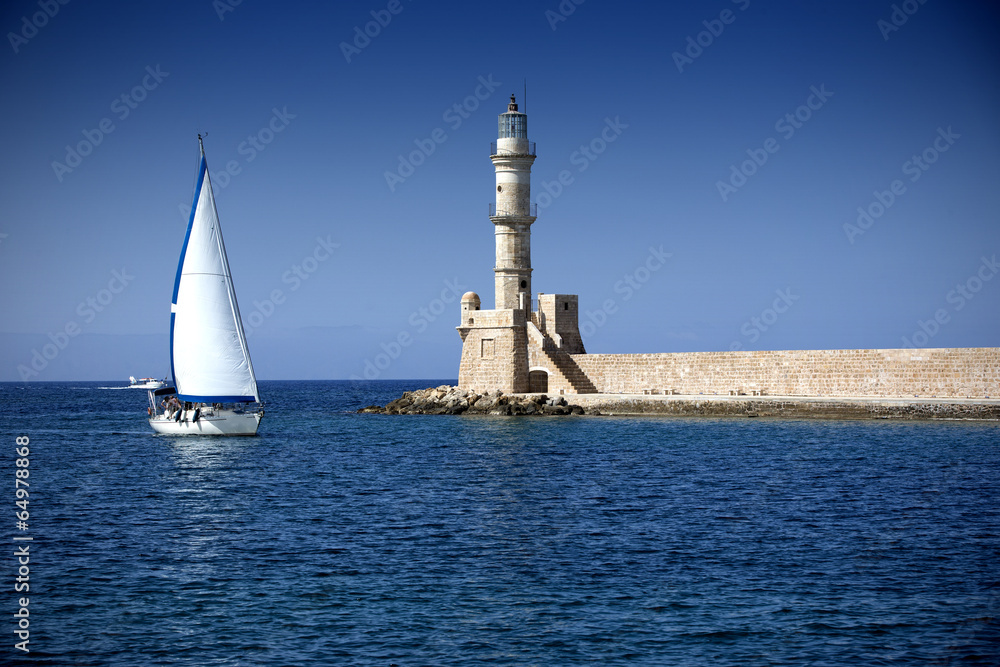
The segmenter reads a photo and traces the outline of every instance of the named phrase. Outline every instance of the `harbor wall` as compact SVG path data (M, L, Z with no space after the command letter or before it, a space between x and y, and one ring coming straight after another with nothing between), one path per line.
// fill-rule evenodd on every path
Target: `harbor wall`
M769 396L993 398L1000 397L1000 348L941 348L937 349L893 349L750 351L645 354L568 354L574 364L601 394L765 395ZM548 389L550 393L578 393L553 374Z

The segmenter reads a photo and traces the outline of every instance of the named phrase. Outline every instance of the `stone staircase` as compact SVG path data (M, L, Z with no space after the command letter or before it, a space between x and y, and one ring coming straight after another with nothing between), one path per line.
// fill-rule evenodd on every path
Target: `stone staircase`
M538 329L532 321L527 325L529 344L533 346L540 357L549 362L545 365L551 372L549 380L549 393L555 393L561 388L565 389L566 393L585 394L591 394L598 393L597 388L579 367L569 354L562 350L552 338Z

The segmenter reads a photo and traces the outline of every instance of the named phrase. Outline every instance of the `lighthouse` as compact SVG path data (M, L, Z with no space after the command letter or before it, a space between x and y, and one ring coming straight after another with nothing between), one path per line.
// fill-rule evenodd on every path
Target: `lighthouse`
M512 95L507 112L498 116L498 139L491 147L491 155L496 177L496 203L490 206L490 218L495 227L496 254L495 271L495 308L499 310L508 309L531 310L531 275L530 238L531 225L536 220L535 207L530 201L530 171L535 158L535 144L528 141L526 114L519 111L514 95Z
M498 116L498 139L491 145L490 158L494 166L496 182L495 202L489 204L489 216L495 231L495 307L491 310L482 310L479 294L468 292L461 298L461 320L457 329L462 339L462 355L459 368L459 386L466 389L512 393L553 391L579 393L593 392L593 385L579 373L573 355L586 354L578 328L578 299L576 295L538 294L537 309L532 301L530 231L536 217L535 205L531 203L530 172L536 157L535 145L528 140L527 115L519 110L513 94L506 111Z

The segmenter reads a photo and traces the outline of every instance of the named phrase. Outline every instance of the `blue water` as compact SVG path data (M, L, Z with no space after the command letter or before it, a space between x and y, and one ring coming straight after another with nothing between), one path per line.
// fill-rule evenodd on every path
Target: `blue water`
M14 649L13 622L8 621L0 659L48 665L747 665L1000 665L1000 424L579 417L548 418L356 415L352 410L439 382L405 383L263 382L267 411L258 438L154 437L145 421L145 391L98 389L110 383L0 384L0 431L4 439L0 503L8 505L8 555L15 536L30 536L30 655ZM14 529L15 436L30 436L30 530ZM13 556L0 564L5 615L18 609Z

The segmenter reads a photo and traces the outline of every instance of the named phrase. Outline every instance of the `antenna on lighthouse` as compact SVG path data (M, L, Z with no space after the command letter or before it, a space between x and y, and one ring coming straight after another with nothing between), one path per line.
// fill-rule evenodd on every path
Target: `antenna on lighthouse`
M524 112L525 114L527 110L526 107L526 78L522 81L524 81L524 93L522 102L524 107Z

